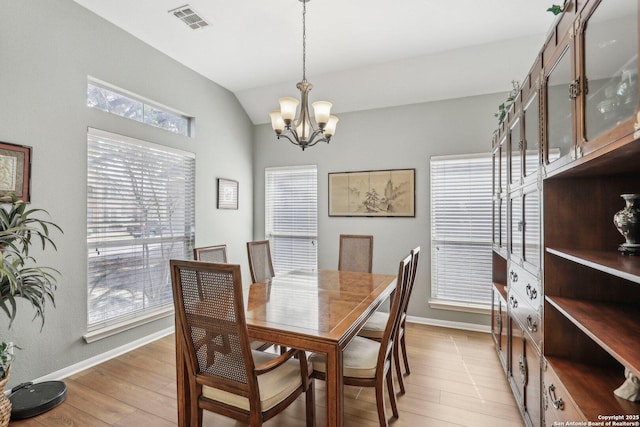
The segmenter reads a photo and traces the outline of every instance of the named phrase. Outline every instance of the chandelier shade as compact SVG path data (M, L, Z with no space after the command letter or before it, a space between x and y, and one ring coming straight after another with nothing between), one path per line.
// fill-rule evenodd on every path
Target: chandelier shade
M292 97L285 97L279 98L280 109L271 111L270 115L272 127L278 139L285 138L295 145L304 149L323 141L328 143L335 132L338 118L331 114L332 103L327 101L317 101L312 104L314 114L315 126L313 123L309 112L308 95L313 85L306 80L306 3L311 0L299 0L303 5L303 79L296 86L300 92L300 101ZM298 106L300 104L300 112L297 116Z

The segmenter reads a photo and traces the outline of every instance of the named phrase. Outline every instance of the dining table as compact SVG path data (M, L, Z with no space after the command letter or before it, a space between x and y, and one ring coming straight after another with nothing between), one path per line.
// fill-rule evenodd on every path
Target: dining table
M298 270L276 276L266 281L253 283L243 286L243 293L246 323L250 338L308 352L323 353L326 357L326 418L328 427L342 427L344 422L343 351L370 317L394 291L396 286L396 276L390 275L320 269L312 271ZM181 348L181 339L176 336L177 350L178 420L180 426L190 425L190 416L186 412L184 399L189 399L188 380Z
M344 415L343 366L343 350L375 311L379 308L396 288L396 276L392 275L330 270L295 271L282 275L277 275L269 281L253 283L244 289L245 313L249 336L254 339L311 352L326 354L326 396L327 426L343 426Z

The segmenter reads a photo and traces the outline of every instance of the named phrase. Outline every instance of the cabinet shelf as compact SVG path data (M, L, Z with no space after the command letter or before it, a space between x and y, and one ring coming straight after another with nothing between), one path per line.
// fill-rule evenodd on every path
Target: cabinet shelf
M606 408L606 414L640 414L640 402L633 402L616 397L612 392L623 383L624 379L623 371L619 370L580 363L562 358L551 357L547 356L546 360L551 365L573 401L587 421L598 421L598 415L604 415L602 408Z
M547 248L546 251L549 253L599 271L627 280L640 284L640 257L632 256L624 256L616 251L601 251Z
M494 282L493 284L495 288L504 300L507 301L508 297L507 286L506 284Z
M576 326L624 366L629 368L636 376L640 376L640 343L638 329L640 322L640 311L636 305L616 303L607 303L600 301L581 300L554 296L546 296L545 300L560 312Z

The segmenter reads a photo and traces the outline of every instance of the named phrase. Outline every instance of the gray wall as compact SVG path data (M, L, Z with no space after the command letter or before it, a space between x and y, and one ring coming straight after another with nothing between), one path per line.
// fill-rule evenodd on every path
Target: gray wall
M32 320L33 312L30 306L20 301L17 318L11 329L7 328L9 319L0 312L0 339L12 340L22 347L12 369L11 384L33 379L63 368L173 325L172 317L87 345L81 337L86 331L87 305L86 260L86 133L89 126L190 151L196 153L197 186L196 213L197 245L229 243L229 259L242 262L247 278L245 241L252 239L252 125L233 94L174 61L69 0L1 0L0 27L0 141L33 146L31 207L48 209L52 220L63 228L65 235L55 235L58 252L33 253L40 264L57 268L63 274L56 295L56 308L47 306L45 327L40 332L40 323ZM86 87L88 74L197 117L195 138L187 138L86 107ZM240 208L237 212L216 210L216 176L240 181Z
M339 234L374 234L374 272L395 274L399 260L418 244L422 249L419 273L409 307L409 315L432 319L489 325L489 317L485 315L432 309L427 304L430 294L430 205L429 160L431 156L470 153L489 152L493 130L498 126L493 114L506 95L498 94L465 98L344 114L340 114L336 134L329 145L323 143L303 151L284 140L277 141L270 125L256 126L254 133L254 203L255 207L254 232L256 240L264 237L264 171L265 167L310 164L316 164L318 168L318 198L319 268L337 268ZM374 169L416 168L416 218L341 218L328 216L328 172L373 170Z

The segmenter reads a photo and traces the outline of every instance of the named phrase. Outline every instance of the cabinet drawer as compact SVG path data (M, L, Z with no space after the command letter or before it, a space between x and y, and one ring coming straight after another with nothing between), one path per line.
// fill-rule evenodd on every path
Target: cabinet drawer
M582 416L579 410L574 406L572 401L569 397L568 393L558 378L550 365L545 361L544 366L543 381L542 385L543 389L542 393L543 397L543 408L545 416L545 425L549 427L560 424L560 422L573 421L586 421Z
M538 310L541 306L542 297L540 281L533 275L516 264L510 262L508 266L508 288L514 290L535 309Z
M530 305L525 297L522 296L517 292L510 290L508 304L512 317L516 319L523 329L539 349L541 349L542 336L541 319L541 314L539 308L535 308Z

